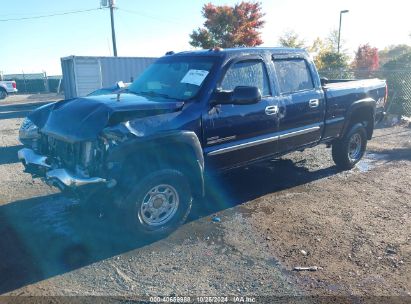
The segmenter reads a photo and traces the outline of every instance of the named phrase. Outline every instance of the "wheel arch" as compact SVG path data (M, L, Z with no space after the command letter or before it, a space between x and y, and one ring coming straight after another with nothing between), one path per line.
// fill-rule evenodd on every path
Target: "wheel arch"
M114 160L123 164L123 168L126 168L126 176L132 174L138 179L155 170L168 169L173 169L181 171L188 179L194 197L203 197L205 193L204 180L204 158L200 142L196 134L191 131L175 131L155 135L148 138L137 138L118 147L110 156L108 161Z
M374 129L375 117L375 113L376 101L372 98L366 98L353 102L347 111L345 123L343 127L343 131L341 132L340 137L341 139L350 129L350 127L357 123L362 123L366 130L367 134L367 138L369 141L372 137Z

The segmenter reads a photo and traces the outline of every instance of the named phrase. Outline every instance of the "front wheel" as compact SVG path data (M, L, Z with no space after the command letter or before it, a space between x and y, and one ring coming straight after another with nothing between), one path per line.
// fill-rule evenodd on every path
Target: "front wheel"
M174 230L185 221L191 209L192 203L192 196L189 183L185 176L177 170L166 169L154 172L141 179L133 188L126 199L127 213L128 221L133 229L139 233L162 234L166 234Z
M358 163L363 156L365 152L367 143L367 137L366 130L362 124L357 124L352 127L342 139L340 139L333 143L332 150L332 156L334 161L338 167L344 170L348 170L354 167L356 163Z

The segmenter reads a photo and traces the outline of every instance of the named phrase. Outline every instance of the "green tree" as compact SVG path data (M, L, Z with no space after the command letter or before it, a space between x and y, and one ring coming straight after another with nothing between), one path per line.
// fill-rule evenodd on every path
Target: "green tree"
M334 52L329 50L324 50L326 51L320 51L320 52L316 57L314 60L318 69L323 70L337 70L348 69L349 65L347 56L341 53Z
M300 38L298 34L293 30L291 30L283 33L283 34L279 39L279 44L284 47L297 48L305 48L305 41L301 39Z
M411 52L411 46L404 44L400 44L398 45L391 45L382 50L379 51L379 60L380 66L382 66L388 62L401 56L409 52Z
M337 53L338 49L338 38L339 34L338 30L334 29L333 31L332 29L326 38L326 44L330 47L332 51ZM340 52L342 53L346 53L346 49L344 49L345 41L344 39L340 39Z
M308 47L307 50L311 55L314 59L316 66L320 73L320 77L335 78L351 78L352 76L349 70L348 56L344 53L337 53L337 49L333 42L334 36L332 31L331 34L323 40L319 37L314 40L311 46Z
M233 6L221 5L223 6L216 6L211 3L205 4L202 9L202 15L206 20L203 27L193 31L190 35L190 44L195 47L201 47L206 49L214 47L223 47L223 48L261 45L263 42L259 31L264 25L262 9L261 4L257 2L248 2L244 1Z
M307 47L307 51L313 55L315 57L318 53L327 49L327 50L331 50L329 46L330 45L327 45L325 41L319 37L318 37L313 41L312 45Z

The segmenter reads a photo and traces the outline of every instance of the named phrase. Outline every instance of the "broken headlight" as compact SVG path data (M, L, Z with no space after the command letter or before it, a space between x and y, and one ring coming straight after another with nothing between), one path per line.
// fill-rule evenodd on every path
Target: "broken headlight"
M115 145L116 145L125 141L133 134L128 127L128 122L124 123L121 123L113 127L108 127L102 130L102 136L105 143L109 143Z

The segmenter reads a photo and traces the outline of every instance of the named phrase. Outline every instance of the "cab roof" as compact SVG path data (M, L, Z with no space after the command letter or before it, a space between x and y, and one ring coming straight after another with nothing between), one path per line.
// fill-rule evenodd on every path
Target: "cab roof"
M221 48L216 48L201 50L185 51L177 53L172 54L171 56L205 56L228 57L235 57L241 55L247 55L267 53L271 55L274 54L306 54L306 51L304 49L296 48L272 47L240 47L238 48L229 48L225 49Z

